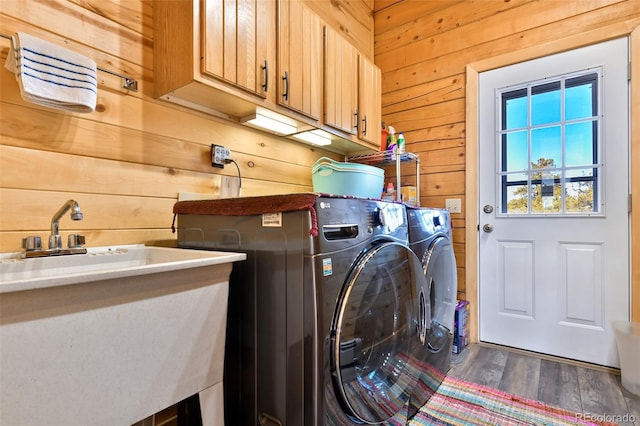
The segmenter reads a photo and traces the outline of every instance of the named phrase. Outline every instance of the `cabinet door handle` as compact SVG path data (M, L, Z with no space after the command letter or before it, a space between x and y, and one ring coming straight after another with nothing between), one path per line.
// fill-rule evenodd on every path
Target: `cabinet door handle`
M359 112L357 109L354 113L355 121L354 129L356 129L356 131L359 127Z
M366 115L365 115L362 120L363 122L363 129L362 134L365 135L366 135L367 131L367 120Z
M269 75L268 62L266 59L262 68L264 71L264 82L262 85L263 88L266 93L268 90Z
M285 71L285 75L281 78L284 80L285 88L285 90L283 94L283 97L285 101L288 101L289 90L289 86L288 73L289 72Z

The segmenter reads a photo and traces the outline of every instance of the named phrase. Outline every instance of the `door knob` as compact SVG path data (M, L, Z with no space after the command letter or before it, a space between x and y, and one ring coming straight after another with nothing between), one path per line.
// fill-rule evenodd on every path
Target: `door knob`
M494 228L493 225L489 224L485 224L484 226L483 224L483 231L487 233L491 233L492 232Z

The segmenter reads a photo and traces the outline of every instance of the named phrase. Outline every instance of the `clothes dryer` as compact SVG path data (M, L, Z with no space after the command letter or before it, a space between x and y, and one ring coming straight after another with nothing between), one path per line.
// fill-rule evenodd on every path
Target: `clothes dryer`
M404 423L408 417L411 396L419 379L421 366L425 359L426 323L428 304L420 303L420 293L427 285L421 262L408 247L408 225L404 206L396 203L312 194L292 194L279 196L180 202L173 207L178 219L178 243L180 247L247 253L247 261L235 263L230 279L224 380L226 425L307 425L311 426Z
M420 304L426 304L427 308L420 311L426 312L429 317L425 318L427 333L423 343L426 350L426 358L420 373L418 384L411 397L410 416L414 415L439 387L450 367L452 348L457 289L457 271L452 242L452 227L450 214L447 210L428 208L407 208L410 247L420 260L425 278L424 286L420 292Z

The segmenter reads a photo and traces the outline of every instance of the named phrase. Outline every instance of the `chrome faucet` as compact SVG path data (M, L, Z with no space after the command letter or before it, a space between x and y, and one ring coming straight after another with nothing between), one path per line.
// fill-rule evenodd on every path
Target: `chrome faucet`
M73 221L83 220L83 215L78 204L74 199L70 199L56 212L51 221L51 234L49 238L49 250L58 250L62 248L62 244L61 237L59 233L59 221L66 212L71 209L70 217Z
M40 236L34 235L23 238L22 243L23 252L21 257L26 258L67 255L76 254L84 254L88 252L83 246L85 243L85 236L78 234L70 234L68 240L68 248L63 250L61 238L59 231L59 222L62 217L67 211L71 210L70 216L73 221L83 220L83 214L78 204L75 200L70 199L56 212L51 221L51 234L49 238L49 249L43 250Z

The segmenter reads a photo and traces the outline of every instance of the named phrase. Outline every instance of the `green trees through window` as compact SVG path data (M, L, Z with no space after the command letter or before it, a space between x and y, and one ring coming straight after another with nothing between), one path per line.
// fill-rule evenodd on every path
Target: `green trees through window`
M559 213L563 211L562 200L561 171L542 171L551 168L555 168L555 162L551 159L540 158L536 163L531 165L532 170L539 170L531 174L531 211L538 213ZM586 180L580 179L567 185L564 196L565 212L574 213L594 212L594 187L591 179ZM529 194L527 182L522 182L512 193L507 206L507 212L524 214L528 213Z

